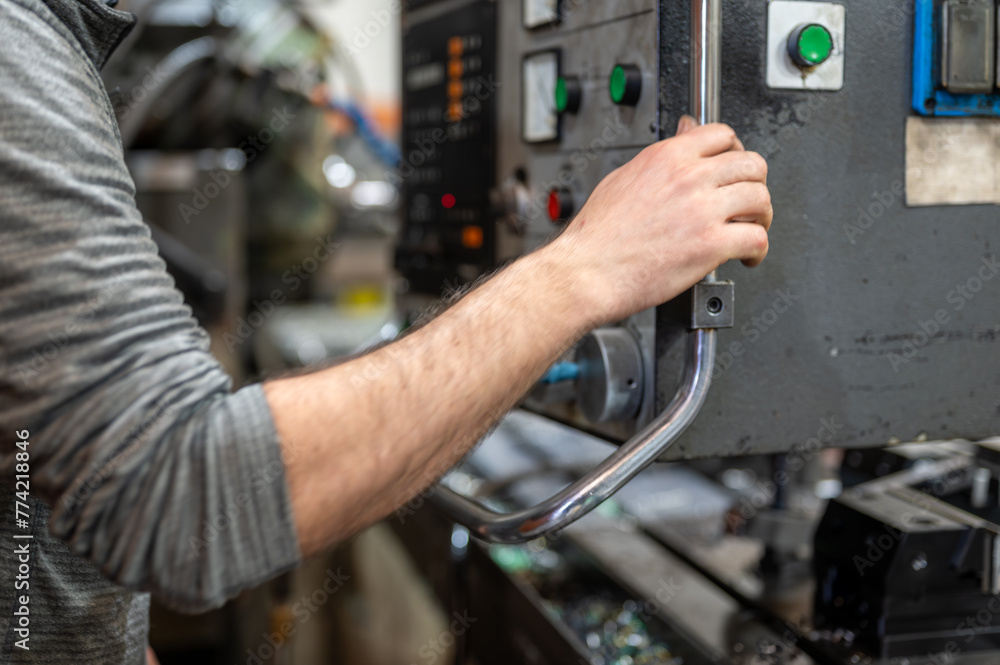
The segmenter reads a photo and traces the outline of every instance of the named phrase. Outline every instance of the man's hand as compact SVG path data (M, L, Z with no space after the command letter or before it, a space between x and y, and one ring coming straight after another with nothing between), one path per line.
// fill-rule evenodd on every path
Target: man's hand
M727 260L740 259L749 266L761 263L768 250L768 231L773 217L770 196L766 186L767 164L759 154L745 151L732 129L719 123L700 127L687 115L681 120L677 136L651 146L602 181L567 230L553 245L571 273L577 274L592 296L598 323L610 322L674 298Z
M605 179L564 234L551 244L513 263L423 328L371 354L314 374L269 382L264 387L282 442L300 546L306 556L334 544L399 508L453 466L484 433L519 400L562 353L591 328L665 301L685 290L723 262L736 257L754 265L766 255L771 211L762 157L745 151L732 130L720 124L697 128L689 118L683 121L678 137L658 143ZM396 512L403 521L425 502L422 497Z

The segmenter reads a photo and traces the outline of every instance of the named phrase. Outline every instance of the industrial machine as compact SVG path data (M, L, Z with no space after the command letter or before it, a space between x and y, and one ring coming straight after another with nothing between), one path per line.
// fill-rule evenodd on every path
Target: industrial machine
M479 589L514 599L492 608L524 631L523 648L481 638L476 658L536 662L666 662L656 636L584 627L580 604L604 602L631 632L638 608L674 573L685 585L655 612L674 658L731 662L867 662L883 659L985 662L1000 644L1000 557L994 444L900 444L913 441L980 441L1000 432L996 223L998 146L997 9L993 0L769 0L410 0L403 17L402 229L397 259L412 307L461 287L545 242L570 221L602 178L652 143L670 136L683 113L733 126L746 146L767 158L775 215L768 260L756 270L727 264L676 301L591 333L575 347L526 400L521 413L430 497L440 511L440 552L414 546L424 561L448 560ZM594 592L556 602L542 569ZM635 493L666 493L675 482L689 493L650 510ZM641 653L598 654L606 639L642 643ZM596 514L566 528L620 490L617 515ZM513 471L490 446L504 446L530 459ZM575 453L571 468L553 461L553 440ZM510 551L520 552L527 575L510 580ZM467 535L502 546L468 546Z

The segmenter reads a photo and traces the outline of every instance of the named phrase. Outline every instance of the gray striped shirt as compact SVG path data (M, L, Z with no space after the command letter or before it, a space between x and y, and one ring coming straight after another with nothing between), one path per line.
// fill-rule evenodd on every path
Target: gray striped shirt
M94 0L0 0L0 637L0 662L86 665L145 662L149 593L178 610L197 611L219 606L234 595L296 565L300 558L277 434L259 385L231 393L231 381L208 351L207 334L196 325L167 272L134 203L134 186L126 169L114 114L97 70L132 25L132 17ZM16 474L30 468L26 526L15 523ZM28 651L17 646L24 633L21 596L29 597ZM24 431L28 431L28 462L14 458ZM27 557L27 589L18 572ZM28 555L15 551L15 543L30 543Z

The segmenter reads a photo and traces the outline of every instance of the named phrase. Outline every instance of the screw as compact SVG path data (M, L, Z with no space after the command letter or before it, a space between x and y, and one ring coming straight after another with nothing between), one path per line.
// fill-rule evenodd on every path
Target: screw
M724 306L721 298L717 297L710 297L706 304L706 307L708 312L713 315L718 315L722 311Z

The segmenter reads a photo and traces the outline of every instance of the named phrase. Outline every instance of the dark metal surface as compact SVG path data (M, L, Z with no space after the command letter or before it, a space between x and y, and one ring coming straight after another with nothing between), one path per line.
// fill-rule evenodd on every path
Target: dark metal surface
M1000 306L991 261L1000 237L995 206L905 208L903 200L905 123L909 110L912 15L911 0L847 0L846 84L839 93L772 91L764 85L766 3L753 0L726 0L723 7L722 119L737 130L747 147L767 157L775 215L769 258L752 271L732 262L720 268L719 277L736 281L736 321L733 329L720 331L717 369L705 409L667 457L735 455L780 451L818 437L822 444L854 447L882 445L894 437L907 441L920 436L981 438L1000 432L1000 346ZM686 109L688 2L671 0L662 3L661 62L661 128L668 135ZM658 385L661 402L674 392L679 334L660 319ZM970 282L981 289L967 297L956 288ZM949 315L945 325L933 322L939 310Z

